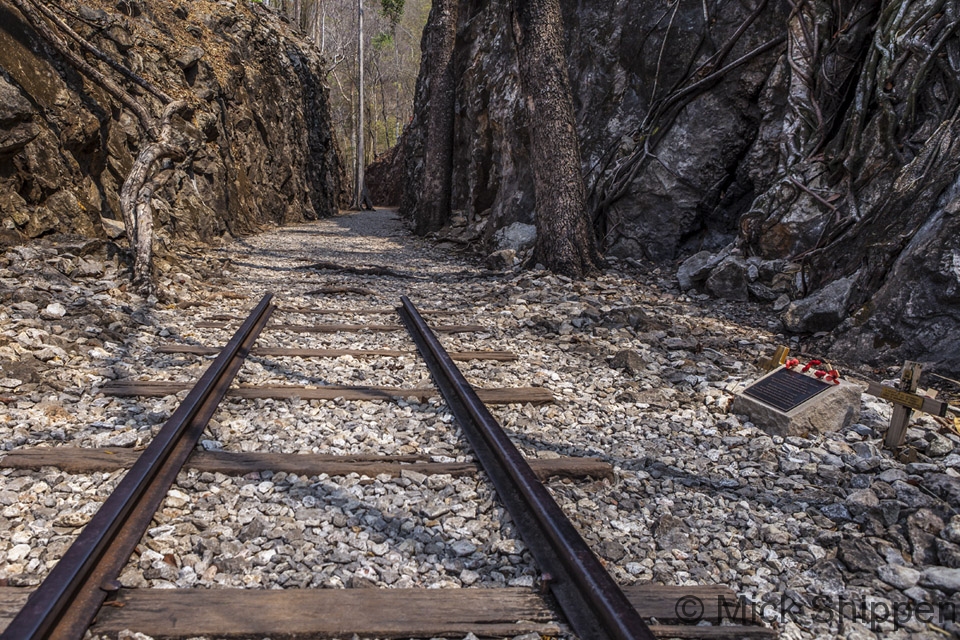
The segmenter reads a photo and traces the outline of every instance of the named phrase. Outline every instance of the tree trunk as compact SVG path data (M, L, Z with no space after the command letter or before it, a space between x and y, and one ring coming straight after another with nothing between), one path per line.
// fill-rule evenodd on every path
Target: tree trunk
M303 21L302 0L294 0L292 4L292 21L295 25L298 30L303 29Z
M430 38L424 45L423 55L430 58L434 67L429 94L427 125L423 154L423 187L416 213L416 233L423 235L441 228L450 215L456 83L454 64L454 57L458 12L458 0L435 0L428 21L434 28L429 30Z
M370 147L371 157L376 158L378 150L377 132L375 124L375 105L376 98L371 99L367 106L367 113L365 114L367 130L367 137Z
M394 40L396 71L395 94L396 111L395 134L396 144L400 144L400 140L401 130L404 125L403 121L401 87L401 59L398 39L395 35Z
M380 99L380 112L384 129L384 148L389 149L392 145L390 141L388 116L387 111L387 102L385 86L383 74L381 69L379 56L374 58L374 62L377 73L376 85L379 87ZM374 153L373 157L375 161L378 155Z
M535 184L537 236L533 258L554 272L577 278L593 273L602 262L586 209L580 154L563 42L564 34L559 0L514 0L514 29L517 42L522 91L527 109Z
M321 45L320 50L322 56L325 52L326 34L326 7L325 0L321 0L321 17L320 22L321 36L320 41Z

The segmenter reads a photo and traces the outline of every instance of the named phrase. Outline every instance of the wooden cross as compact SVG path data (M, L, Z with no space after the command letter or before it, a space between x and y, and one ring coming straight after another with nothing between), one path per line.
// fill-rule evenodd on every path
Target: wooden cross
M774 354L770 359L762 361L759 366L766 374L781 365L785 363L786 359L789 354L790 348L783 346L778 346L778 347Z
M885 436L884 445L887 449L895 450L904 444L906 430L914 410L941 417L945 416L948 408L948 403L915 393L917 388L922 368L921 363L906 361L901 374L899 389L870 381L868 385L867 393L894 403L894 408L890 426Z

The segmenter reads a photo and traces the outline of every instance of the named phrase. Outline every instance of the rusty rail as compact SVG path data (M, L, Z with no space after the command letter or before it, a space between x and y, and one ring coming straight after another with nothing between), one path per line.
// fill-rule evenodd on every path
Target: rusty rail
M80 640L110 592L119 588L116 578L127 562L216 409L275 307L271 304L272 294L266 294L235 334L83 530L68 550L3 633L0 640L22 640L48 638Z
M438 387L465 434L484 470L490 477L541 571L541 579L550 589L571 626L582 640L652 640L654 635L560 508L461 373L409 299L403 295L399 313L427 364Z

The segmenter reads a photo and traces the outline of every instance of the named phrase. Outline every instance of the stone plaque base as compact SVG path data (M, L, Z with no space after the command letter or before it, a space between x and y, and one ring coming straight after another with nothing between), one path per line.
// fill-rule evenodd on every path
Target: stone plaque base
M747 415L755 425L771 435L786 436L805 436L812 434L837 431L859 420L861 388L857 385L842 380L839 385L830 384L829 387L790 409L785 411L742 392L737 394L730 408L731 413ZM781 367L761 378L754 385L782 371Z

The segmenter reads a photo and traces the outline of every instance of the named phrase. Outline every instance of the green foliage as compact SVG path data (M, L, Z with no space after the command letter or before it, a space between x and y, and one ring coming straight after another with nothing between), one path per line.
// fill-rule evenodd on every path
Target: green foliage
M380 51L392 48L394 43L394 38L392 34L383 32L378 34L372 38L372 45L375 51Z
M403 14L405 0L381 0L381 12L390 22L395 29L399 23Z
M385 120L381 119L377 119L371 123L370 131L375 140L376 147L380 149L388 149L397 142L398 121L396 117L388 115Z
M382 0L364 0L365 14L364 54L366 71L364 80L365 104L365 161L369 162L396 143L404 125L412 118L413 102L421 55L420 40L433 0L388 0L385 13ZM353 166L356 152L357 107L356 102L357 63L356 56L356 18L357 0L301 0L305 16L316 18L313 27L315 42L323 44L329 67L330 98L337 139L344 154L344 166ZM279 3L281 0L263 0L268 3ZM398 18L395 26L390 17ZM286 6L294 4L286 0Z

